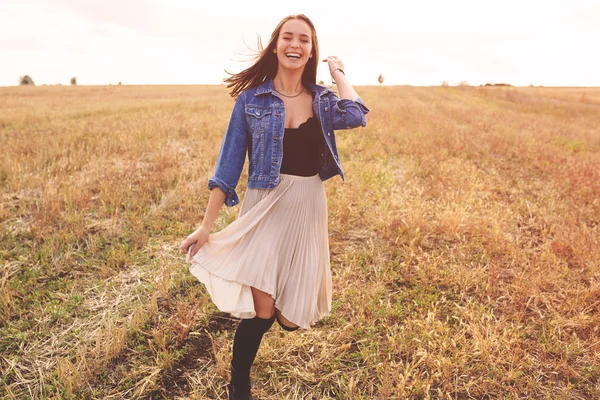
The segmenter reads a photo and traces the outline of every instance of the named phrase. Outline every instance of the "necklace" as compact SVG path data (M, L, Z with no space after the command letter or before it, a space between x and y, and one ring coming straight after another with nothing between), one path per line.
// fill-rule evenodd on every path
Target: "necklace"
M298 94L290 96L288 95L286 95L280 92L276 89L274 88L275 91L285 97L289 98L293 98L299 96L302 92L303 94L304 89L303 86L301 90Z

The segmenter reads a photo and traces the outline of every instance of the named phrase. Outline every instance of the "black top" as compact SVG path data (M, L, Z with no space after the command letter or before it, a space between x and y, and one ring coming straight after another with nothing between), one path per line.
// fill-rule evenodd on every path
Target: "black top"
M285 128L283 142L283 158L280 173L302 176L313 176L319 172L321 165L320 148L322 137L322 130L319 122L317 118L313 116L303 123L297 128Z

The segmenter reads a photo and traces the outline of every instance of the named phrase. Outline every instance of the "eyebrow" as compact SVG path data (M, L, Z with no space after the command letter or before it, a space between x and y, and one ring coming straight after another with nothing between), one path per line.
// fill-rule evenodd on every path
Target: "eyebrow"
M283 32L282 35L287 34L293 35L295 33L291 32ZM300 36L309 37L310 39L310 36L305 34L300 34Z

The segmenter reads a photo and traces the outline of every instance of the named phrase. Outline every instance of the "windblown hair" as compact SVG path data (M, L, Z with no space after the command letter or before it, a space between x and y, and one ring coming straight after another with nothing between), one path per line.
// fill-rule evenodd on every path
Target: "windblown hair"
M311 28L312 53L313 57L309 59L303 72L302 79L302 84L316 84L317 64L319 57L318 42L315 28L311 20L303 14L297 14L288 16L282 19L272 33L270 40L266 48L262 48L262 43L259 36L258 46L259 48L257 55L252 58L257 59L252 66L236 74L226 72L232 76L224 79L228 89L231 89L230 95L235 98L245 90L259 85L267 80L275 77L278 67L277 55L273 51L277 45L277 41L284 23L293 19L299 19L306 22Z

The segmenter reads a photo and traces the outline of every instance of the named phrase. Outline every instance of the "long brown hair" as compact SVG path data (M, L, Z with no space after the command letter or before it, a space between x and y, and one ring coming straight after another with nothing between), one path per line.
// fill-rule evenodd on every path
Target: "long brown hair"
M282 27L285 22L294 19L299 19L305 21L311 29L312 53L313 57L308 60L302 75L302 80L303 84L316 84L317 64L319 55L317 35L313 23L305 14L289 15L282 19L272 33L267 47L263 49L260 37L258 42L259 50L255 57L256 61L252 66L236 74L226 72L233 76L224 79L228 89L231 88L230 95L235 98L246 89L252 87L257 86L269 79L274 78L277 72L278 66L277 56L273 51L276 47L278 38Z

